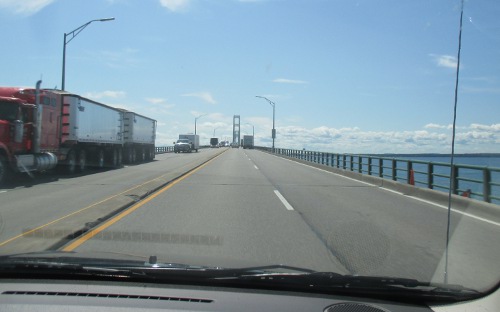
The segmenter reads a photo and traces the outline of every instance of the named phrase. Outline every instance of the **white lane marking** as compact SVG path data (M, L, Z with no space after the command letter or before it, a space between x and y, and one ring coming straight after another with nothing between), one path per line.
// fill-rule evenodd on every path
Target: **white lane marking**
M343 178L353 181L361 183L366 185L373 186L378 186L367 182L366 182L354 179L354 178L347 177L336 173L319 168L309 165L305 164L289 159L282 158L278 156L272 155L275 157L288 161L310 168L337 176Z
M0 190L0 193L6 193L7 191L6 190L2 190L1 192Z
M429 204L441 208L448 210L448 207L422 199L417 197L409 196L400 192L392 190L362 181L361 181L348 177L335 173L322 169L318 168L289 159L286 159L275 155L271 155L277 158L285 160L314 169L327 173L343 178L365 184L370 186L374 186L380 189L394 193L402 196ZM500 226L500 223L496 222L480 217L452 208L451 211L470 217L477 220L492 224L493 225Z
M259 169L255 164L254 167L256 170L260 170Z
M410 196L396 191L381 187L380 189L404 196L412 199L426 203L445 210L448 210L448 207L443 205L439 204L423 199L416 197ZM496 222L480 217L471 214L452 208L451 207L451 211L464 215L477 220L492 224L493 225L500 226L500 223Z
M278 190L274 190L274 192L280 200L283 203L287 210L293 211L294 210L293 208L288 202L282 195Z

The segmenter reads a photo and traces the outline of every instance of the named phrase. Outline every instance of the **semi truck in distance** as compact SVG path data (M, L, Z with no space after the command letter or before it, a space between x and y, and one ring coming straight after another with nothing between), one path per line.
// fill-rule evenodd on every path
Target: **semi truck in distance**
M242 145L244 149L246 148L253 149L254 147L254 136L252 135L245 135L243 136Z
M191 153L194 149L194 151L198 152L199 146L199 135L191 134L179 134L179 138L176 143L175 141L174 144L174 153L187 152Z
M11 87L0 87L0 184L6 181L11 174L20 173L44 172L57 167L69 173L82 172L89 166L100 168L108 167L117 168L124 162L131 163L152 160L155 155L156 120L125 110L109 106L65 91L40 88L41 80L35 88Z
M217 138L211 138L210 141L210 147L213 148L218 148L219 146L219 139Z

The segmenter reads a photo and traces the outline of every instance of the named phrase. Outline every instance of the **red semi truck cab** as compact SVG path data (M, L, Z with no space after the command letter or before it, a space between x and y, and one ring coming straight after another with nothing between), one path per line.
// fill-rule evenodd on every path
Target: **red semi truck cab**
M48 91L40 90L40 111L35 104L36 96L36 90L32 88L8 87L0 87L0 183L5 180L9 171L27 172L48 170L56 166L57 162L58 138L58 122L61 110L61 105L57 103L57 98Z

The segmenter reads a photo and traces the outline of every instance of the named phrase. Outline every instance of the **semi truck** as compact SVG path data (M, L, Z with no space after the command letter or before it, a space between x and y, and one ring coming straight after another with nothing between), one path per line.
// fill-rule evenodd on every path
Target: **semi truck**
M242 145L244 149L246 148L253 149L254 147L254 136L252 135L245 135L243 136Z
M218 148L219 146L219 139L217 138L211 138L210 141L210 146L213 148Z
M176 143L175 141L174 144L174 151L175 153L184 152L190 152L194 151L198 152L199 146L199 135L191 134L179 134L179 138Z
M58 167L71 174L80 171L84 171L87 166L116 168L121 166L123 161L133 162L154 159L155 149L156 120L152 119L121 109L115 108L65 91L40 88L41 80L35 88L11 87L0 87L0 183L5 182L11 174L20 173L44 172ZM123 159L124 151L127 157Z

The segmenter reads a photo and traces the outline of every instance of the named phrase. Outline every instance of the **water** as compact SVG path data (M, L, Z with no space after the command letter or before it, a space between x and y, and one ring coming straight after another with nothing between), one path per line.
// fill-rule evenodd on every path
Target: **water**
M408 179L407 160L411 160L413 164L415 186L428 188L428 162L433 163L433 189L440 191L447 192L450 185L450 156L442 155L382 155L384 156L373 156L383 158L383 177L387 179L392 179L392 159L396 159L396 180L402 183L408 183ZM480 200L484 200L484 190L483 185L484 177L482 168L461 168L460 165L467 165L500 169L500 154L493 155L456 155L454 158L454 164L458 166L458 194L462 194L465 191L471 190L471 197ZM368 174L368 156L363 156L361 160L361 170L364 174ZM379 176L379 164L378 159L372 159L372 175ZM500 183L500 171L490 170L491 176L492 183ZM500 197L500 185L491 184L491 196ZM352 165L353 171L359 171L359 160L358 156L354 156ZM312 161L322 162L321 155L311 155ZM351 166L351 159L347 155L345 165L348 171ZM491 202L500 205L500 199L491 199ZM339 167L342 168L343 164L342 154L340 156ZM337 166L337 162L335 156L331 154L334 159L334 165ZM325 165L328 161L324 160ZM328 162L331 165L331 159Z
M458 185L459 194L467 190L472 192L472 198L483 200L483 171L478 169L459 168L458 177L479 181L481 182L476 182L463 180L459 180ZM454 157L454 164L460 167L460 165L468 165L492 168L500 168L500 156L467 156L459 155ZM406 159L414 161L418 161L431 162L435 164L444 163L449 165L451 157L447 156L402 156L397 159ZM418 171L422 172L427 172L427 164L422 164L414 163L413 166L415 173L416 186L427 187L427 174L418 173ZM449 178L438 176L434 176L434 184L439 185L434 189L447 192L449 185ZM434 174L441 175L450 176L450 166L434 165ZM491 171L491 182L500 183L500 171ZM491 193L493 196L500 197L500 186L491 185ZM493 199L492 203L500 204L500 200Z

